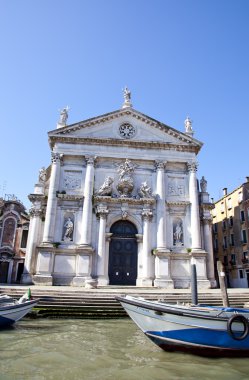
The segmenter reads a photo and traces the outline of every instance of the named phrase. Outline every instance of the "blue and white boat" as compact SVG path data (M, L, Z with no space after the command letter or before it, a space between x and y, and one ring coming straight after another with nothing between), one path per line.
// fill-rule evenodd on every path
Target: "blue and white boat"
M116 297L131 318L144 333L149 338L156 344L163 349L167 351L180 351L204 356L213 357L240 356L249 357L249 309L220 307L203 305L168 304L163 302L146 300L142 298L129 296Z
M29 291L23 295L19 300L16 300L11 297L7 295L0 295L0 328L6 327L11 325L18 321L30 312L33 307L37 305L39 301L38 299L34 300L30 300L30 291Z

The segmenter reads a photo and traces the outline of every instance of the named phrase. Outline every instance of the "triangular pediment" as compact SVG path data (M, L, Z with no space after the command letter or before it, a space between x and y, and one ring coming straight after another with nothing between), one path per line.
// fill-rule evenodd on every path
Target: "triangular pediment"
M202 143L190 136L137 111L132 108L119 110L83 121L60 128L49 132L49 139L52 146L57 141L74 143L72 141L82 142L86 141L98 143L105 143L132 145L137 144L154 145L180 146L182 150L191 148L197 152L201 149Z

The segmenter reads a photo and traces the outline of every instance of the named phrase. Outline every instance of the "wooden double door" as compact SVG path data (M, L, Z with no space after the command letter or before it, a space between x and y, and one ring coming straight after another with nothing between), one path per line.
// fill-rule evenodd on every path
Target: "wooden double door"
M136 235L137 231L135 226L131 222L125 221L119 221L114 224L109 232L113 233L110 244L109 257L109 268L108 272L110 285L136 285L137 273L137 242Z

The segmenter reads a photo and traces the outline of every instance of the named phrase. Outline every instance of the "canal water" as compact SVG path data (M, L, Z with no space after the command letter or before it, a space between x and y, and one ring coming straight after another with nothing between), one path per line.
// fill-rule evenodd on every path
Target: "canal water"
M0 331L0 380L105 380L109 379L116 380L201 380L209 379L216 380L249 380L249 359L209 359L187 354L165 352L149 341L130 319L114 320L75 320L23 319L12 328Z

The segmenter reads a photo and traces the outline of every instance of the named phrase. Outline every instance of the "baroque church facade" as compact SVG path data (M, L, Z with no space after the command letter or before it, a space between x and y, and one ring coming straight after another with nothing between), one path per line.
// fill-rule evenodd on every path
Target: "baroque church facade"
M190 288L191 263L196 265L198 286L202 288L215 287L211 224L212 220L210 212L212 208L207 191L207 183L204 177L198 183L197 176L197 156L203 144L194 138L191 121L188 117L185 122L185 131L181 132L135 110L132 105L130 91L126 88L124 92L124 102L121 109L67 126L68 108L63 109L56 129L48 133L52 159L50 167L40 169L38 182L29 198L32 203L30 225L22 283L27 284L82 286L88 287L114 285L174 288Z

